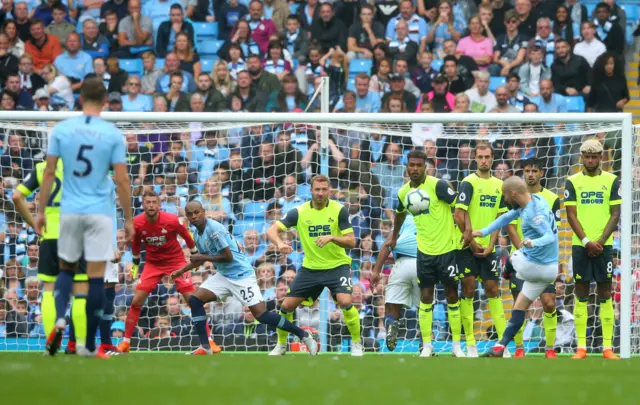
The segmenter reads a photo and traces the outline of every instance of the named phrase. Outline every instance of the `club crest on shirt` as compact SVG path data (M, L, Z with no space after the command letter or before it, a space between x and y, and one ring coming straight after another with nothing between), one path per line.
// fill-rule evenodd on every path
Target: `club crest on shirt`
M331 223L335 222L333 218L329 218L328 222Z
M164 234L168 233L166 232L168 231L164 228L160 231Z

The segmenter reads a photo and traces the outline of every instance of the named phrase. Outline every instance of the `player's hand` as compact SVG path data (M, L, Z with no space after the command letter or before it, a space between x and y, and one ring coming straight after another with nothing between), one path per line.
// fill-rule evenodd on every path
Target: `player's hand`
M602 253L603 249L597 242L591 241L586 244L585 248L587 249L588 256L591 257L596 257Z
M115 250L117 251L114 251L114 258L110 261L113 263L119 263L121 259L121 255L119 251Z
M383 243L386 243L391 251L392 250L395 248L395 247L397 243L397 239L395 239L391 237L390 237Z
M177 278L181 277L184 272L181 270L177 270L172 273L171 273L170 277L171 281L175 281Z
M470 241L469 245L471 250L473 254L479 253L484 251L484 246L476 241L476 240L472 238Z
M281 243L277 245L277 249L280 253L287 254L292 253L293 249L292 248L289 244L283 243Z
M125 242L128 243L132 241L134 237L134 229L132 220L127 220L129 221L125 221L124 225L125 237Z
M524 247L531 248L534 246L532 240L528 238L527 238L522 241L522 244Z
M137 279L139 266L137 264L133 264L131 268L130 274L131 274L132 279L135 280Z
M38 215L36 219L35 226L35 231L37 235L42 236L46 229L46 218L44 214L42 215Z
M482 231L477 230L472 232L472 236L475 238L476 237L482 237L484 236L482 232Z
M374 292L380 280L380 273L374 271L374 272L371 273L370 280L370 290Z
M478 252L477 252L474 254L476 257L485 258L489 256L493 251L494 247L490 245L489 247L484 248Z
M315 239L315 244L319 247L321 248L332 242L333 238L333 236L331 235L324 235Z

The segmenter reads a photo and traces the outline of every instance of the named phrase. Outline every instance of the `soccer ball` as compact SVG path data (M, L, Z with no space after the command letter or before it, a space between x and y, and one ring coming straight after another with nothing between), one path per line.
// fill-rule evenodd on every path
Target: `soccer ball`
M430 204L430 198L428 194L424 190L420 189L413 189L406 194L405 201L405 207L410 213L414 215L418 215L428 213L429 208Z

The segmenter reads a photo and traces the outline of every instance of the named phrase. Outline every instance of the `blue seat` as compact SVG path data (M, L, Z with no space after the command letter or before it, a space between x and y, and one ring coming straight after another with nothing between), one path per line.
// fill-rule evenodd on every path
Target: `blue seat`
M212 72L214 66L218 59L217 57L207 57L209 58L204 58L200 60L201 64L202 72L208 73Z
M119 64L120 68L127 72L128 74L133 75L141 76L143 72L143 64L141 59L119 59Z
M567 104L567 108L568 112L584 112L585 110L585 105L584 98L581 96L567 96L565 97Z
M266 230L267 224L262 220L239 220L235 221L233 229L233 237L239 237L243 236L246 231L253 229L257 231L262 235Z
M217 39L218 35L218 22L199 22L194 24L194 28L199 41L203 39Z
M346 90L355 91L355 78L353 77L349 77L347 80Z
M268 202L249 202L244 205L243 210L243 217L245 220L250 219L259 219L263 220L268 207Z
M436 72L440 72L441 69L443 65L443 60L439 59L434 59L431 65L431 68L435 70Z
M349 68L349 75L354 76L360 73L365 73L370 74L373 63L372 60L364 59L354 59L350 61Z
M504 77L491 77L490 79L489 88L488 86L489 91L493 93L498 87L507 85L506 84L506 78Z
M199 45L199 52L201 56L217 56L217 53L224 43L224 40L210 40L212 41L201 42Z
M300 6L300 3L290 3L289 6L290 14L294 14L295 15L297 11Z
M305 183L306 184L301 184L297 186L297 196L305 200L310 200L311 198L311 189L310 185Z
M590 20L592 19L596 6L597 3L586 3L588 4L584 4L587 10L588 18Z
M640 4L623 4L619 6L625 11L625 12L627 19L627 24L631 23L632 25L640 19Z
M163 58L157 58L155 64L155 68L164 69L165 61L165 59Z

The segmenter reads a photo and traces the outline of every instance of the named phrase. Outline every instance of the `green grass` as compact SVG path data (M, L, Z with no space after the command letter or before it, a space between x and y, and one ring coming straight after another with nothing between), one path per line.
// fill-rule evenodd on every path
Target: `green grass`
M305 355L291 355L275 358L260 354L225 354L212 357L194 357L170 354L127 354L106 360L88 359L62 355L51 359L40 354L2 353L0 357L0 403L8 405L89 405L93 404L214 405L242 404L246 405L343 404L347 405L474 404L516 405L521 404L560 405L635 405L640 403L640 360L606 361L598 357L579 361L563 358L553 361L541 358L513 359L457 359L446 357L423 359L411 356L370 355L360 358L329 354L312 358Z

